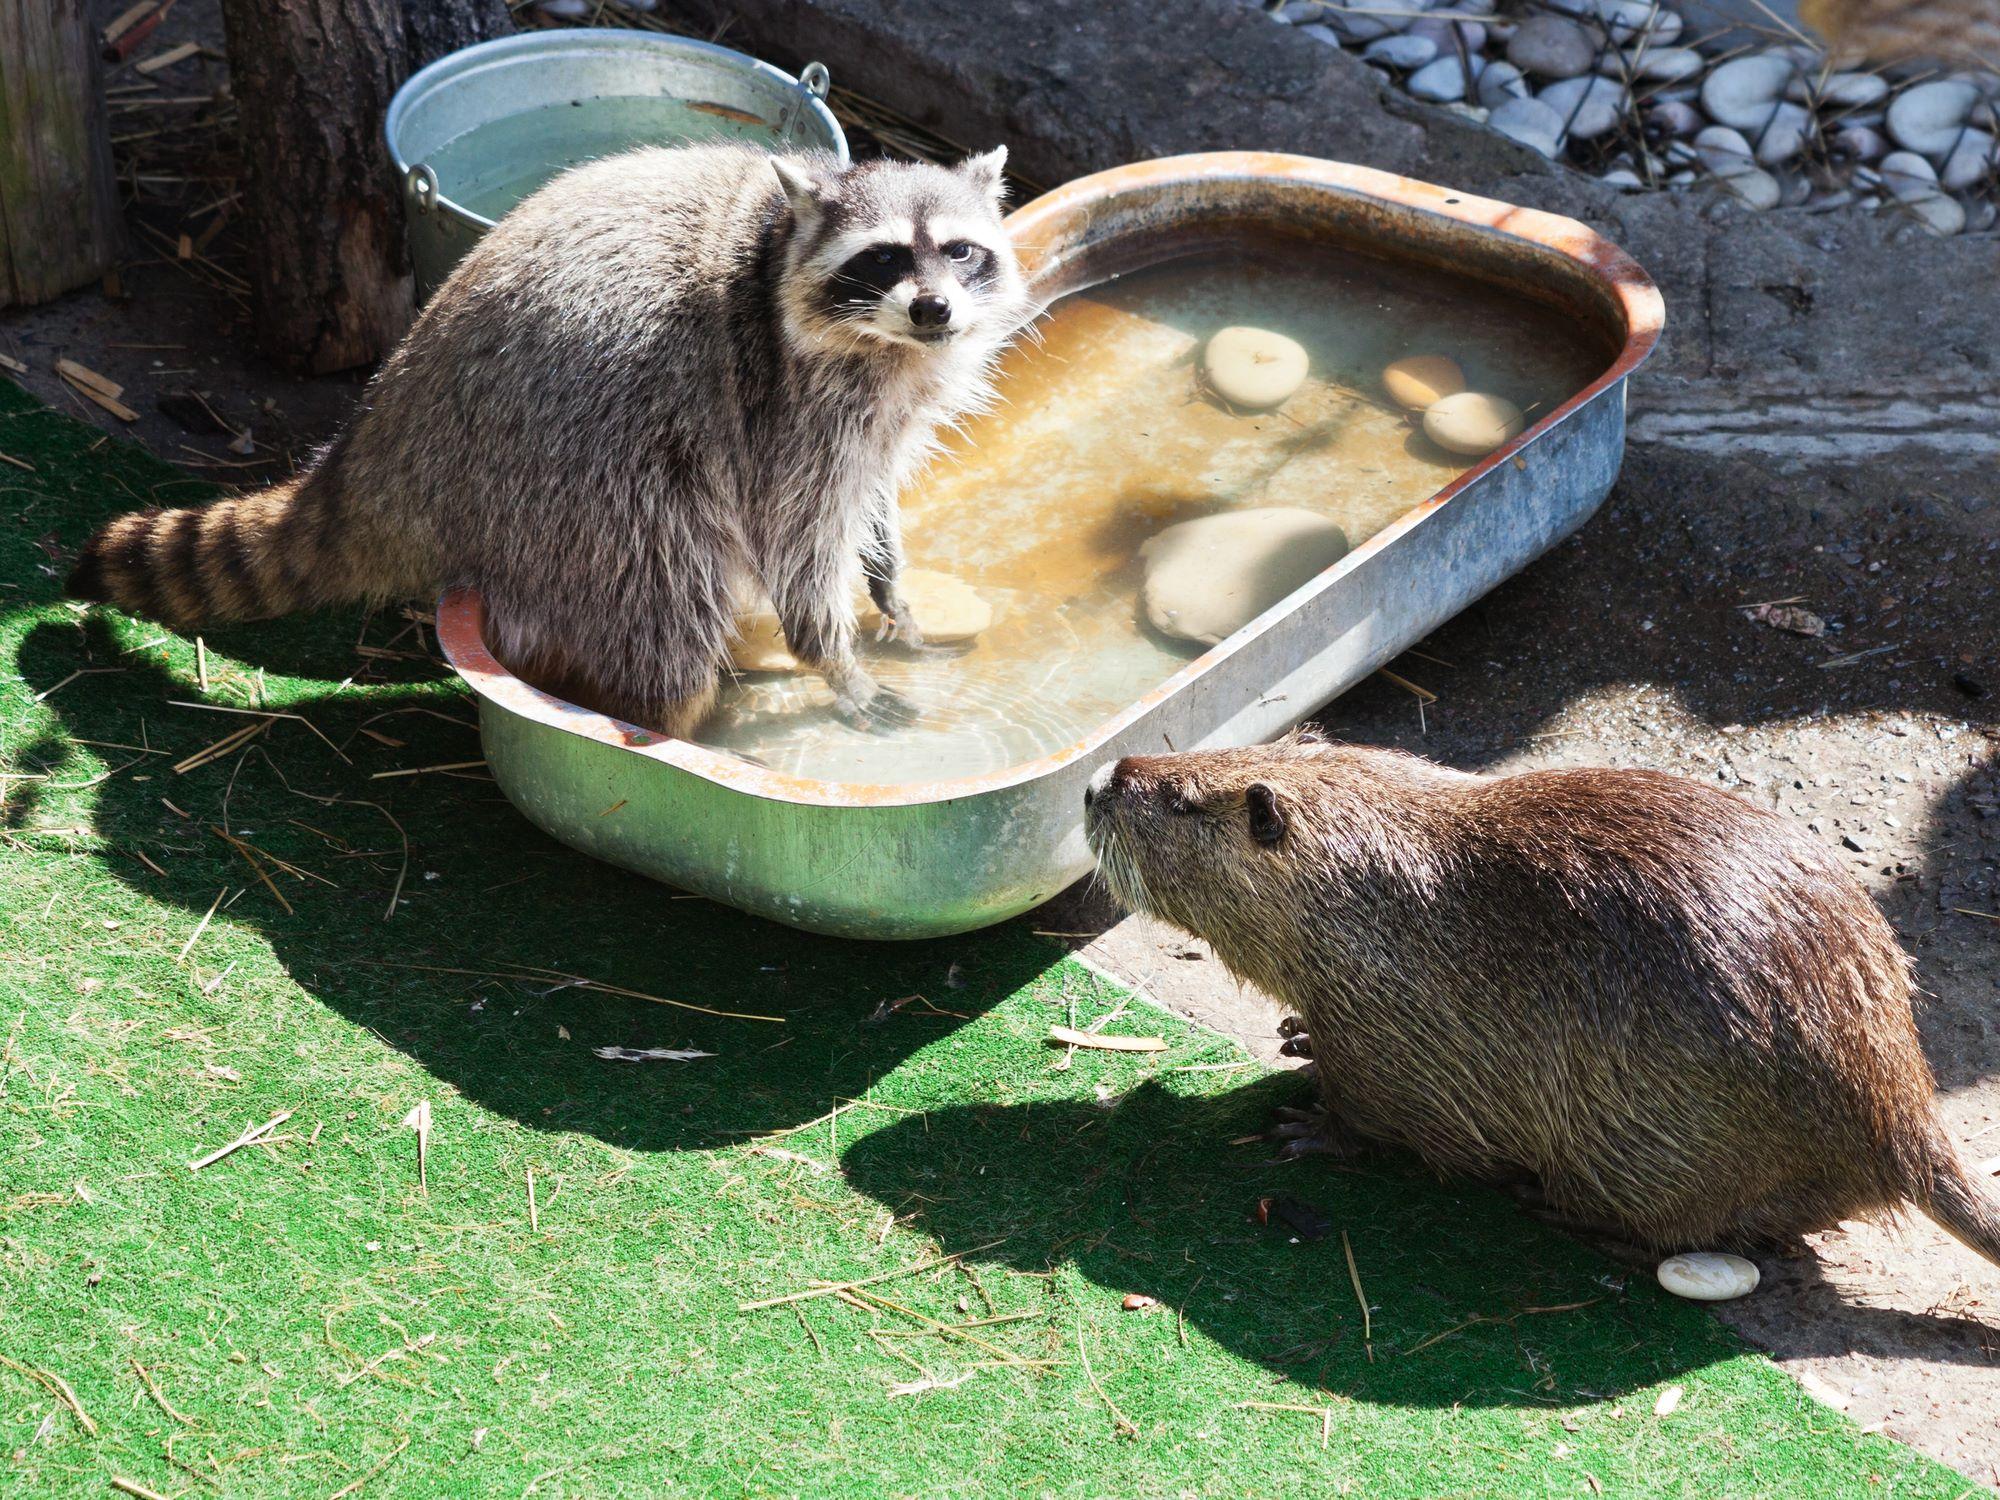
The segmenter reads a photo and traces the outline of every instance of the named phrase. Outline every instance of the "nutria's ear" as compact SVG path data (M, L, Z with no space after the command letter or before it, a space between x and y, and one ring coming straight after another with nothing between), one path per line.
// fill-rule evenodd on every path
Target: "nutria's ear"
M1285 823L1274 793L1267 784L1253 783L1246 788L1245 799L1251 837L1258 843L1267 846L1274 846L1282 840L1285 832Z
M1004 169L1007 158L1007 148L1003 145L982 154L970 157L960 164L956 170L998 207L1005 195Z
M795 221L801 229L810 229L818 222L824 210L824 190L807 171L781 157L772 157L771 162L775 174L785 194Z

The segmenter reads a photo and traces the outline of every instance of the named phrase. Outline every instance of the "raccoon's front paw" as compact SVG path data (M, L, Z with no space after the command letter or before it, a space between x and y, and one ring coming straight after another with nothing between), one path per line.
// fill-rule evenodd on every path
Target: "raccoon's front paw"
M880 611L875 637L876 642L897 642L913 652L924 649L925 644L923 634L907 601L898 592Z
M882 687L865 673L855 672L834 684L836 710L850 726L868 732L882 733L914 723L918 717L918 710L907 700L890 690Z

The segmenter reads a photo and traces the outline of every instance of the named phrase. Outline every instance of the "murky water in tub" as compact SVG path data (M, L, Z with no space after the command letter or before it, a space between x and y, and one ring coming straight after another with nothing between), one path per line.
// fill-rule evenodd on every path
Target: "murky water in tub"
M1506 397L1534 418L1590 381L1605 360L1564 315L1444 277L1329 250L1287 248L1170 261L1061 300L1002 365L1001 405L958 437L902 503L909 563L966 580L994 607L994 622L972 645L952 654L912 657L889 645L865 651L868 669L921 709L917 724L885 735L859 732L839 722L817 677L757 674L735 679L699 738L791 774L884 785L992 772L1063 748L1160 683L1205 648L1155 633L1140 617L1141 544L1167 526L1220 511L1253 507L1298 507L1331 517L1357 546L1471 465L1424 440L1380 392L1382 366L1407 354L1448 354L1462 366L1472 389ZM1311 358L1307 383L1274 411L1235 413L1198 388L1197 358L1209 334L1236 323L1276 330L1300 342Z

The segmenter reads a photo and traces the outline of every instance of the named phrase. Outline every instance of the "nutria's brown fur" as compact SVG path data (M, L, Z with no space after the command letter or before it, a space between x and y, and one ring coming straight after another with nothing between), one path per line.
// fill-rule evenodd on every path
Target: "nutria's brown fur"
M2000 1212L1966 1174L1935 1113L1933 1080L1912 1021L1909 965L1884 917L1824 847L1780 818L1717 790L1650 771L1556 770L1493 778L1463 774L1399 753L1297 739L1272 747L1124 759L1093 780L1085 822L1109 884L1130 903L1208 941L1233 970L1305 1015L1333 1145L1369 1140L1408 1146L1439 1170L1533 1184L1564 1218L1612 1228L1655 1250L1753 1248L1913 1202L1973 1249L2000 1263Z

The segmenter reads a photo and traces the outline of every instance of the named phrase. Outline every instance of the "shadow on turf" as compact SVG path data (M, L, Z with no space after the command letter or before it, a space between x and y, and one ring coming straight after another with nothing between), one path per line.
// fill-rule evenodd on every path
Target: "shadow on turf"
M296 724L282 722L249 746L180 776L170 766L248 721L168 706L202 694L142 655L126 655L103 622L90 616L73 626L42 624L27 634L16 663L30 693L48 692L80 669L123 668L70 681L46 700L63 725L16 756L23 770L51 772L50 783L17 782L3 818L15 830L48 826L48 787L63 782L68 739L93 740L109 766L134 757L116 744L165 748L97 785L86 820L108 848L98 859L106 873L183 912L190 933L222 890L241 891L216 920L254 927L293 980L333 1010L371 1030L479 1105L534 1127L585 1132L630 1149L703 1148L814 1118L1036 977L1061 951L1015 926L959 938L907 944L857 944L801 933L678 893L563 848L528 825L484 776L374 779L379 770L474 760L479 753L466 702L419 683L324 694L282 707L305 715L349 760ZM262 659L321 677L352 668L353 622L283 622L274 635L293 647ZM534 965L712 1009L782 1016L783 1024L733 1020L547 982L522 982L435 969L497 970ZM232 833L338 888L265 867L294 909L289 913L212 828L225 825ZM697 1048L717 1055L696 1065L603 1061L591 1049L604 1046ZM384 920L403 855L393 819L409 834L403 906ZM359 733L364 724L401 742L390 747ZM876 1019L885 1001L924 996Z
M1385 1157L1359 1170L1324 1163L1272 1164L1269 1146L1226 1144L1261 1127L1271 1107L1296 1095L1298 1080L1278 1075L1213 1097L1185 1099L1151 1082L1111 1102L944 1108L881 1127L843 1150L847 1181L951 1247L1002 1243L970 1260L1035 1273L1067 1262L1102 1288L1156 1298L1163 1308L1110 1316L1185 1317L1187 1329L1307 1385L1363 1401L1413 1406L1554 1406L1614 1396L1737 1354L1739 1346L1707 1316L1523 1215L1502 1195L1468 1184L1440 1183L1406 1160ZM1331 1231L1310 1243L1255 1220L1259 1197L1284 1193L1322 1212ZM1371 1308L1367 1336L1346 1261L1344 1229Z

